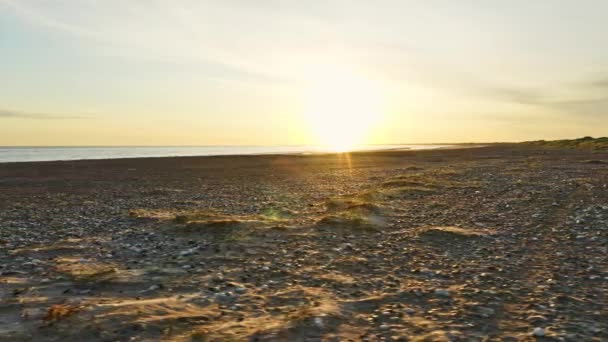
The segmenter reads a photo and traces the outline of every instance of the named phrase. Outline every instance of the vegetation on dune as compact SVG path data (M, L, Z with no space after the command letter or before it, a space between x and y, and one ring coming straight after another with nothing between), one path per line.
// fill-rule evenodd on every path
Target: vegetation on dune
M528 144L546 147L561 148L575 148L595 150L608 150L608 137L603 137L595 138L588 136L576 139L570 139L547 141L543 140L524 142L524 144Z
M334 198L329 198L325 204L328 212L347 211L354 213L358 213L362 215L367 215L380 214L384 211L380 206L371 202L356 198L342 198L336 197Z
M321 227L327 227L335 229L340 229L345 228L355 230L364 230L375 231L384 225L384 220L378 216L368 215L362 215L358 213L348 212L338 212L340 213L326 215L317 221L317 225Z

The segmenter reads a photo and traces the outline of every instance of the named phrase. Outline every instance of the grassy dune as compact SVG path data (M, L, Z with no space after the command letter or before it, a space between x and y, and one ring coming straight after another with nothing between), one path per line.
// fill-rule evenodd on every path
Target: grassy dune
M576 139L555 140L549 141L542 140L525 142L524 144L547 147L556 148L573 148L577 149L600 150L608 150L608 137L603 137L595 138L589 136Z

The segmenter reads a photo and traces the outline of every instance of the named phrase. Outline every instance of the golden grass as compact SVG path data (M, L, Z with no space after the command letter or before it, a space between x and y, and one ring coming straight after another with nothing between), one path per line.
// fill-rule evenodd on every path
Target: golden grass
M335 272L330 272L332 273L327 273L321 274L316 276L317 279L326 280L332 282L340 283L345 284L352 284L356 282L354 278L350 276L343 274Z
M176 223L185 224L190 222L197 221L215 220L223 218L223 216L215 212L207 210L196 210L192 211L189 211L178 213L174 215L174 220Z
M275 221L284 221L293 218L298 215L298 212L292 210L280 208L269 208L264 210L260 216L262 218L266 220Z
M335 229L371 230L377 230L384 225L385 221L381 217L372 215L362 215L358 213L348 212L340 212L338 213L326 215L317 221L317 226Z
M326 201L326 206L327 210L331 212L336 211L347 211L354 212L362 214L379 214L384 210L380 206L369 201L355 197L349 198L331 198Z
M243 240L252 229L266 229L278 232L287 230L291 221L298 213L287 209L279 208L269 208L259 214L251 215L232 215L206 209L184 210L158 210L136 209L130 211L129 216L139 218L155 219L165 223L161 228L174 232L189 234L208 234L213 237L225 240Z
M364 257L347 255L348 256L341 256L334 259L334 263L338 263L347 264L349 263L356 264L369 261L368 260L368 259Z
M405 186L403 187L397 187L391 188L382 192L384 196L390 199L416 199L425 196L433 195L439 192L433 188L418 186Z
M291 298L303 299L306 304L290 309L286 307L288 311L278 314L266 314L258 316L249 316L239 322L231 321L219 321L206 326L175 340L180 341L246 341L252 338L287 340L297 339L298 329L304 327L308 329L321 329L315 324L314 319L324 319L341 315L341 310L339 305L328 292L319 288L311 288L298 286L286 291L280 292L273 295L286 299Z
M128 216L135 218L140 218L162 220L173 219L175 216L174 212L166 210L160 210L146 209L141 208L129 210Z
M113 264L104 263L76 258L60 257L55 259L55 270L67 276L76 281L94 281L105 280L113 277L116 275L117 269Z

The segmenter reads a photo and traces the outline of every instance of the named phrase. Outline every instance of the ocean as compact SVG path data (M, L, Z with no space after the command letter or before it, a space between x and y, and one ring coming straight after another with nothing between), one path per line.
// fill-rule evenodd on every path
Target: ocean
M0 163L7 162L58 161L67 160L102 159L161 157L190 156L242 155L269 154L303 154L333 152L321 146L116 146L106 147L102 146L88 147L71 147L0 147ZM369 151L399 149L421 150L448 147L448 145L364 145L355 147L351 151Z

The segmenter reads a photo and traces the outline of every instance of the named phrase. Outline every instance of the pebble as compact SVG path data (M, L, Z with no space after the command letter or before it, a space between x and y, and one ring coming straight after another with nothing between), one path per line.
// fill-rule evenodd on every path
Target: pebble
M487 307L479 307L478 309L480 314L485 317L488 317L494 315L495 311L494 309Z
M532 332L532 335L538 337L546 336L545 335L545 329L544 329L540 327L535 327Z
M156 284L152 285L148 288L148 291L152 291L160 289L160 285Z
M451 295L450 291L445 289L435 289L434 293L437 295L441 296L448 297Z
M199 248L197 247L193 248L192 248L185 250L182 251L178 254L181 256L187 256L192 254Z
M325 325L324 324L322 317L315 317L314 319L314 323L317 327L321 328Z

